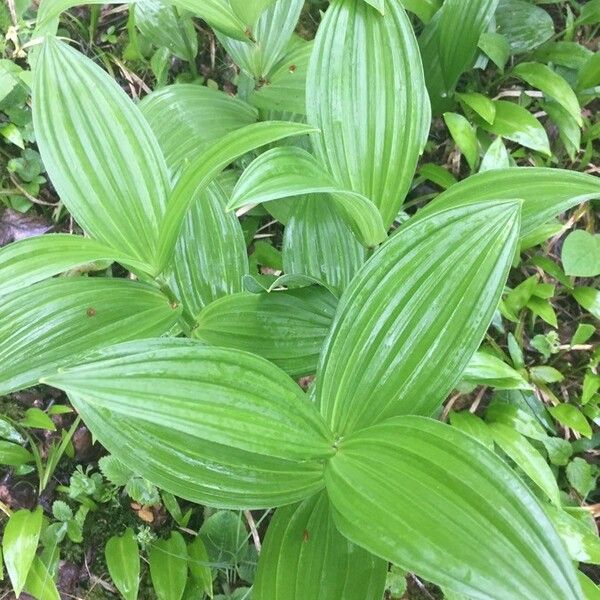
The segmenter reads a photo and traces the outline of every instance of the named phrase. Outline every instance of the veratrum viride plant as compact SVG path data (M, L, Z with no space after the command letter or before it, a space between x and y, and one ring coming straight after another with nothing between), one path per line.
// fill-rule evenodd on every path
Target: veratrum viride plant
M295 121L278 120L282 112L259 112L244 102L198 86L168 86L135 105L100 66L52 34L52 19L74 2L44 2L40 11L41 46L35 50L33 109L36 138L48 175L62 201L86 235L47 235L12 244L0 252L0 394L43 383L64 391L92 434L125 465L166 491L206 506L237 509L276 508L265 539L252 596L254 600L381 600L390 561L468 599L577 600L584 598L578 571L544 508L551 501L534 493L498 455L468 435L434 418L480 345L495 312L521 239L552 217L600 193L599 181L583 174L544 168L516 168L487 171L455 185L388 235L409 190L429 132L432 106L437 115L476 55L477 41L498 1L445 2L418 40L403 7L397 0L332 0L312 44L293 46L294 70L285 52L303 3L182 0L174 3L207 20L247 74L258 77L273 73L274 88L254 91L258 103L279 102L277 81L298 70L301 102L292 85ZM246 292L249 269L242 229L233 209L259 204L286 211L284 291ZM173 136L170 111L183 103L201 115L218 114L229 126L196 142ZM132 278L54 276L95 260L119 263ZM254 160L228 187L228 167L250 153ZM293 378L316 374L315 384L306 394ZM254 33L256 48L245 33L262 13Z

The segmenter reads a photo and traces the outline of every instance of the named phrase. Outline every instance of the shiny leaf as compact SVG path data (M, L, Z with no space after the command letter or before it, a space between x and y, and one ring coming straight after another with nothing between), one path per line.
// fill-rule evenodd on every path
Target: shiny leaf
M187 559L187 547L182 534L177 531L172 531L168 539L160 539L153 543L148 554L152 584L159 600L181 600L186 585L188 572Z
M169 187L165 162L155 137L140 112L115 81L108 74L79 52L49 36L44 43L37 64L33 89L33 116L36 138L45 167L61 199L81 227L99 241L150 265L155 265L159 227L164 214Z
M546 95L552 97L563 106L581 128L582 124L581 109L577 97L571 87L564 78L544 64L532 62L528 62L517 65L513 70L511 74L523 80L530 85L539 89Z
M514 369L498 358L486 352L481 351L475 353L472 357L464 371L462 376L462 380L476 385L485 385L494 387L498 389L531 389L532 387L523 377L518 371Z
M310 64L307 82L307 120L322 131L312 136L316 153L335 180L346 188L362 194L371 199L379 208L386 228L394 220L410 187L418 159L424 147L430 124L430 114L419 49L408 17L397 0L385 0L385 17L379 14L361 0L339 0L330 5L318 29Z
M61 600L58 590L54 581L45 564L40 558L36 556L33 562L24 587L25 592L38 600Z
M275 67L273 71L265 81L260 81L256 89L250 94L249 102L258 108L264 110L274 110L290 112L301 115L306 115L306 82L309 60L312 52L313 42L302 42L295 45Z
M173 174L194 159L198 153L206 150L211 143L232 132L257 121L257 113L249 105L235 97L211 88L194 84L175 84L160 89L148 95L140 102L139 107L153 131L164 154L166 161Z
M426 26L419 39L428 90L434 114L438 114L452 105L447 98L451 97L461 74L472 67L475 61L479 39L493 17L498 0L472 0L468 2L461 0L446 0L430 22Z
M368 246L373 246L383 241L387 236L381 217L374 204L366 197L343 187L332 178L312 155L300 148L291 146L272 149L259 156L246 168L239 179L227 208L238 208L250 204L257 204L290 197L311 194L329 194L337 209L346 219L348 223ZM321 201L327 201L327 197L321 196Z
M195 59L198 49L197 35L191 19L186 16L179 15L173 6L163 0L135 0L135 23L144 36L150 40L155 46L168 48L170 52L181 59L191 61Z
M210 304L200 312L194 337L213 345L248 351L268 359L294 377L314 374L322 345L331 325L337 302L330 292L317 286L303 288L265 294L254 294L246 293L227 296Z
M513 460L516 464L547 496L556 506L560 506L560 492L553 473L541 454L523 435L508 426L498 423L489 424L494 441L507 456Z
M334 206L318 197L310 196L298 200L294 207L289 221L284 231L283 248L284 271L288 274L300 274L314 277L341 291L347 286L366 259L366 252L343 220Z
M0 376L0 395L37 384L39 378L54 372L57 367L75 362L79 356L100 347L122 341L160 335L167 332L176 322L180 311L170 305L169 300L157 290L148 286L122 279L82 278L61 278L39 283L4 297L0 310L0 363L6 365Z
M189 500L213 506L259 508L294 502L322 488L322 460L332 453L331 435L320 417L298 386L278 368L264 359L239 351L209 347L188 340L164 339L122 344L102 351L80 366L65 370L47 379L49 384L67 391L87 426L107 449L135 472L167 491Z
M540 46L554 35L554 26L552 17L546 10L526 0L499 0L498 8L495 15L497 31L508 39L512 55L526 52Z
M338 532L333 521L326 493L321 493L310 498L301 503L278 509L270 523L261 553L253 594L255 600L337 600L381 600L386 581L387 563L351 543Z
M262 14L253 30L253 36L256 43L248 44L222 35L218 38L236 63L244 71L258 82L269 80L276 65L284 56L286 47L292 36L304 4L303 0L289 0L273 2L264 0L272 5ZM249 5L248 0L234 0L242 6Z
M196 315L202 308L217 299L243 290L243 278L249 271L246 245L240 224L234 213L225 211L226 196L221 187L214 181L193 203L187 213L177 242L173 264L175 283L174 288L184 305L192 315Z
M122 536L113 536L106 542L105 553L106 564L112 581L123 597L127 600L136 600L138 596L140 568L140 557L138 545L133 530L129 527Z
M190 205L199 194L204 191L220 172L232 162L249 152L267 144L292 136L310 133L314 128L298 123L276 122L263 122L244 127L226 135L188 163L170 197L168 210L160 232L159 266L161 270L166 268L172 256L176 242Z
M500 100L495 101L496 115L493 125L482 121L480 125L483 129L546 155L550 156L551 152L548 137L545 130L537 118L526 109L516 103Z
M18 597L23 589L33 562L37 548L42 525L43 509L38 507L32 512L24 509L14 512L8 520L5 526L2 541L2 547L6 569L16 596Z
M139 262L122 253L92 239L77 235L59 234L49 234L29 238L10 244L0 250L0 297L64 272L84 267L98 261L117 261L130 266L143 272L151 270L149 266Z
M577 600L582 596L573 566L561 541L535 496L501 459L475 440L451 427L423 417L397 417L357 433L341 441L336 455L329 463L325 473L326 483L338 529L351 540L387 560L400 565L432 582L473 599L542 598Z
M510 168L485 172L469 177L442 193L424 209L424 213L436 211L456 205L470 202L477 203L488 200L518 198L523 199L521 236L525 236L547 221L572 207L592 198L600 198L600 180L593 176L568 170L544 168Z
M424 218L413 218L374 255L357 275L341 298L332 329L324 348L317 376L317 392L322 411L336 434L342 435L392 416L403 414L432 414L456 383L479 345L496 309L515 251L518 232L520 203L516 201L500 201L489 204L478 204L430 214Z

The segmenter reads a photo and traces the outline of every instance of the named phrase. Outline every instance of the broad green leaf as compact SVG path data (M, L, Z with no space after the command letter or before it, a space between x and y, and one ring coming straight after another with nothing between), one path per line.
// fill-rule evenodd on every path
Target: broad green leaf
M576 21L576 25L596 24L600 22L600 2L597 0L590 0L584 3L580 10L580 14Z
M592 88L600 83L600 56L597 52L591 55L579 73L577 83L577 89L584 91L588 88ZM595 93L593 89L591 93Z
M589 287L577 287L572 293L574 298L582 307L593 315L596 319L600 319L600 290Z
M585 511L587 518L585 523L581 518L573 516L560 508L551 506L547 506L546 511L564 542L573 560L593 564L600 564L600 543L594 519L589 512Z
M391 416L410 414L431 415L458 381L473 354L477 349L496 309L515 251L519 228L520 201L500 201L488 204L477 204L429 214L424 218L413 218L366 263L342 296L330 334L326 342L317 374L317 393L322 412L337 435L343 435Z
M551 152L547 135L545 130L537 118L526 109L519 105L508 101L498 100L494 102L496 109L496 115L493 125L482 120L480 124L482 128L494 134L498 135L549 156Z
M275 3L264 0L272 5L261 15L252 31L255 43L250 44L221 35L219 39L236 64L251 77L259 83L270 80L278 62L283 59L297 23L304 4L303 0L279 0ZM249 5L248 0L233 0L242 5ZM304 95L304 87L301 94Z
M37 63L33 88L33 121L39 150L50 178L62 201L82 228L99 241L145 263L155 266L159 227L164 215L169 187L165 162L157 142L143 116L112 77L79 52L52 37L48 37L44 43Z
M489 123L493 123L496 115L496 108L494 102L484 95L476 92L469 93L459 93L457 96L461 102L473 110Z
M499 0L472 0L468 3L461 0L446 0L430 22L425 27L419 39L428 90L434 114L438 114L452 106L450 101L461 74L472 67L475 61L480 36L487 29Z
M139 549L132 529L128 528L122 536L113 536L107 541L105 549L105 557L108 570L112 581L123 597L127 600L137 600L138 596L140 569L140 560Z
M134 5L135 9L135 23L144 36L150 40L155 46L168 48L171 53L184 60L191 61L195 59L198 49L197 35L192 20L187 16L179 15L175 8L166 0L136 0Z
M193 579L200 585L202 590L212 598L213 594L213 579L206 548L199 534L192 543L188 544L187 548L188 560L188 566Z
M272 5L276 0L228 0L235 14L246 24L253 25L264 11Z
M188 572L187 559L187 547L182 534L177 531L172 531L168 539L160 539L153 543L148 554L151 578L154 589L159 600L181 600L186 585Z
M261 110L275 110L295 113L301 115L306 115L306 80L309 62L313 47L313 42L306 42L299 43L289 52L284 57L275 67L267 79L263 82L259 81L257 88L250 94L249 102Z
M549 100L541 104L542 108L546 111L548 115L557 126L559 131L559 137L573 162L581 146L581 129L577 122L565 109L562 105L552 100Z
M530 85L537 88L542 91L545 95L550 96L563 106L577 123L581 127L583 123L581 115L581 108L574 91L564 78L544 64L532 62L526 62L518 65L513 69L512 74L521 79Z
M383 241L387 236L381 216L372 201L361 194L345 188L328 174L314 157L304 150L298 147L289 146L276 148L263 153L246 168L238 181L228 205L229 210L247 205L258 204L289 197L320 193L322 201L327 201L325 194L330 195L338 212L344 216L347 222L367 246L374 246Z
M2 547L6 569L16 596L18 597L23 589L29 572L32 566L37 548L42 525L43 509L38 506L33 512L24 509L14 512L10 517L5 525L2 540Z
M256 122L257 114L255 110L243 101L218 90L194 84L176 84L167 86L148 95L140 102L139 107L154 133L159 143L171 172L175 173L194 159L199 152L204 152L210 144L229 133Z
M243 291L242 279L249 271L246 246L240 224L234 213L225 211L226 195L216 181L212 183L193 203L187 213L177 243L173 261L174 287L185 308L194 316L205 306L225 295Z
M346 287L363 264L366 257L365 250L345 223L334 206L318 196L310 196L298 200L284 232L283 245L283 255L284 271L288 274L299 274L311 276L323 281L337 290L342 290Z
M100 347L122 341L160 335L167 332L179 319L180 309L172 306L166 296L154 288L122 279L84 278L56 278L4 296L0 312L0 364L5 365L0 376L0 395L35 385L40 378L54 372L56 368L77 361L79 357Z
M380 15L361 0L339 0L330 5L319 27L310 63L307 84L307 120L322 131L312 136L316 155L338 183L371 199L379 208L386 228L393 222L410 187L418 159L425 145L430 124L430 114L420 54L410 21L397 0L385 0L385 16Z
M510 168L510 157L501 137L497 137L488 148L483 157L479 168L479 172Z
M564 241L562 249L561 257L566 275L581 277L594 277L600 274L600 235L595 235L583 230L577 230L570 233Z
M587 200L600 197L600 180L596 177L568 170L544 168L511 168L484 172L465 179L441 194L422 211L425 214L465 202L479 202L488 200L518 198L523 198L521 236L525 236L550 219Z
M463 411L457 412L451 411L449 415L449 419L452 426L469 435L493 451L494 443L490 428L480 417L468 411Z
M446 112L443 116L446 124L455 143L460 151L464 156L471 170L475 169L479 154L478 142L475 130L466 118L460 114L451 112Z
M600 600L600 587L593 582L590 578L580 571L579 570L577 574L584 594L583 596L585 600Z
M523 435L508 426L498 423L489 424L494 441L499 447L546 495L554 505L560 506L560 492L553 473L541 454Z
M569 483L577 492L584 499L594 490L598 474L596 467L592 465L582 458L576 457L567 465L566 472L567 478Z
M258 600L306 600L381 600L386 582L387 563L350 542L338 532L332 519L328 498L324 492L310 498L301 503L278 509L270 523L261 552L257 574L253 589L253 599Z
M168 0L169 4L188 10L206 21L213 27L237 39L244 40L248 39L250 23L246 23L236 15L231 6L229 0ZM37 17L37 28L44 32L46 27L54 27L48 32L55 33L57 26L56 18L65 10L81 4L105 4L106 0L59 0L42 0ZM136 0L119 0L119 3L132 3Z
M26 410L25 415L19 422L21 426L30 428L45 429L51 431L56 431L56 427L48 415L40 409L36 407L33 407Z
M551 38L554 34L554 26L552 18L547 11L526 0L500 0L495 15L497 32L504 35L508 40L512 54L520 54L536 48Z
M315 286L264 294L241 293L227 296L210 304L200 312L193 336L208 344L248 351L268 359L295 378L315 373L319 355L335 314L337 299L326 289Z
M442 4L442 0L401 0L401 3L405 10L412 12L418 16L421 21L428 23Z
M337 453L329 462L325 472L326 486L334 511L334 519L339 531L351 540L383 558L417 574L434 583L471 598L554 598L564 600L579 600L581 592L572 563L560 539L535 496L499 457L465 434L439 422L420 417L397 417L354 434L340 442Z
M11 244L0 250L0 296L6 295L61 273L75 269L81 269L96 262L117 261L143 272L151 271L151 267L92 239L77 235L59 234L47 234L21 240Z
M594 53L586 47L573 41L553 41L543 45L534 52L533 57L536 61L546 63L551 63L579 71L586 63Z
M552 416L565 426L583 435L588 438L592 438L592 429L585 416L577 407L571 404L562 403L556 406L551 407L548 409Z
M502 72L510 56L510 46L506 37L500 34L492 32L484 32L480 37L478 44L478 46Z
M477 385L485 385L494 387L498 389L531 389L532 387L523 377L520 373L495 356L483 351L478 351L472 357L462 375L462 380Z
M28 574L24 589L26 593L38 600L61 600L58 590L52 576L44 563L37 555L34 559Z
M159 255L159 267L161 271L167 267L172 255L187 212L194 199L207 188L217 175L231 163L245 154L260 147L288 137L310 133L314 128L298 123L276 122L263 122L250 125L229 133L188 163L170 196L168 209L160 232Z
M385 0L364 0L366 3L374 8L382 15L384 15L386 11Z
M27 449L16 443L0 440L0 465L11 466L19 466L26 463L33 462L34 458L32 454Z
M122 344L102 351L80 366L66 370L49 378L47 383L66 391L88 427L107 449L136 473L169 492L192 501L213 506L244 508L262 508L295 502L322 488L323 459L332 453L331 433L299 387L285 374L267 360L239 351L208 347L189 340L164 339Z
M488 408L485 416L487 421L491 423L498 423L503 424L511 428L532 439L542 441L546 440L547 436L539 421L529 412L527 412L517 405L499 401L493 401Z

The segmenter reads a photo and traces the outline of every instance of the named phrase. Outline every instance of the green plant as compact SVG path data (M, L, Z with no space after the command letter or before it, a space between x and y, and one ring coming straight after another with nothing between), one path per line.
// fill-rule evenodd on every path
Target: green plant
M256 2L251 13L232 2L176 2L211 23L244 72L247 102L190 83L163 87L136 106L100 67L49 33L35 53L33 114L36 137L48 175L64 203L88 237L61 234L23 240L0 251L0 323L1 394L43 383L65 391L84 423L112 454L99 463L104 476L133 495L158 502L158 490L218 509L265 509L277 506L261 551L253 592L255 600L303 598L382 598L390 562L469 598L581 598L590 581L577 571L555 525L568 519L553 472L523 433L505 425L515 415L499 401L488 406L485 421L459 412L450 414L451 426L436 421L448 393L462 381L523 392L557 382L561 372L548 364L525 366L518 334L508 340L510 358L477 351L496 312L519 327L527 310L554 326L553 287L534 276L506 290L508 273L522 251L548 238L548 220L600 193L599 181L585 174L544 167L511 168L503 138L528 146L538 161L551 151L529 111L516 104L455 92L463 72L471 67L498 1L434 3L403 3L426 22L418 41L404 8L391 1L335 0L326 12L313 43L290 39L303 3ZM429 98L436 113L445 111L446 123L474 171L480 160L477 133L465 117L447 110L459 103L493 139L481 162L489 168L448 187L413 216L401 212L431 125ZM148 545L150 576L159 598L181 598L188 584L212 594L211 547L206 541L188 543L176 532ZM285 275L264 280L251 274L242 227L232 210L248 210L259 203L286 224L282 254L259 260L281 262ZM130 530L106 544L107 565L117 588L127 598L137 596L140 573L138 542ZM582 125L579 98L543 67L523 63L511 73L555 97L577 125ZM34 558L41 527L36 512L27 514L29 544L19 567L8 570L15 589L51 570L48 560ZM117 262L136 282L117 276L53 276L93 263ZM575 458L565 469L570 484L585 498L596 475ZM76 541L82 521L59 504L55 516ZM46 3L37 20L41 32L71 2ZM550 413L577 431L574 405L559 402ZM88 496L102 491L101 477L80 472L77 481ZM594 289L582 286L571 293L579 303L597 310ZM308 123L257 119L275 110L290 110ZM494 450L497 446L537 486L534 492ZM537 440L557 454L566 454L553 437L538 432ZM315 374L315 383L305 394L291 377ZM165 503L182 528L188 521L168 495ZM22 517L5 534L10 558ZM551 357L557 342L547 335L535 343ZM491 168L491 144L502 158L502 168ZM595 372L590 372L588 396L597 394ZM448 182L432 167L420 175ZM210 129L212 110L223 119ZM245 555L230 562L238 573ZM533 141L515 131L540 134ZM233 598L247 591L228 589Z

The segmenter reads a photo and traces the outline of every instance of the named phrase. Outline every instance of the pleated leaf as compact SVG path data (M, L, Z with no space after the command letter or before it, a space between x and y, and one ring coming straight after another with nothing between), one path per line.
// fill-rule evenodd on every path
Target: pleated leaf
M285 273L307 275L322 281L340 291L346 287L364 263L366 256L365 251L332 204L317 196L310 196L299 199L294 207L289 221L284 231L283 248L283 261Z
M343 435L378 422L388 417L404 414L431 415L457 382L483 337L499 301L515 251L519 228L520 201L501 201L487 204L475 204L431 214L425 218L414 218L385 244L364 266L342 296L331 331L324 348L317 375L317 394L323 413L336 434Z
M317 286L311 286L278 292L258 294L244 293L227 296L210 304L200 313L193 336L211 345L233 348L250 352L266 358L295 378L315 373L320 352L332 322L338 300L328 291Z
M175 172L191 160L200 152L204 152L211 143L231 132L256 122L257 111L244 102L219 90L193 84L175 84L160 89L146 96L139 104L140 109L152 128L171 171Z
M263 4L273 4L260 17L252 30L255 43L245 43L220 34L219 39L236 64L250 76L259 81L268 79L274 67L283 57L286 52L286 48L292 36L304 4L304 0L278 0L274 3L264 0ZM235 0L241 6L249 6L248 0Z
M276 148L263 153L245 169L235 187L228 205L230 209L292 197L302 196L308 194L321 194L321 201L328 201L327 193L339 212L366 245L373 246L383 241L387 236L380 214L373 202L361 194L345 188L329 175L312 155L298 147L289 146Z
M188 10L206 21L213 27L239 40L249 40L251 22L246 24L233 10L229 0L168 0L168 4ZM64 11L81 4L104 4L123 3L127 4L135 2L135 0L120 0L116 2L107 2L103 0L56 0L41 0L37 18L38 29L46 32L46 27ZM48 32L56 32L56 25L53 30Z
M313 144L317 154L335 180L348 189L361 193L372 200L379 208L386 228L395 219L410 186L419 156L425 144L430 124L430 112L420 55L411 24L398 0L385 0L385 17L362 0L338 0L330 5L319 27L309 67L307 82L307 120L322 132L313 136Z
M472 176L458 183L442 193L424 209L423 214L441 210L467 203L476 203L501 199L519 198L523 200L520 236L525 236L552 218L587 200L600 197L600 180L596 177L574 171L548 168L510 168L489 171Z
M253 106L266 111L271 110L289 112L300 115L306 115L306 80L309 62L313 47L313 42L302 41L295 46L275 67L267 79L263 82L250 94L249 101Z
M168 48L174 55L184 60L191 61L195 59L198 49L198 43L196 31L194 27L193 22L189 16L180 15L172 5L164 0L135 0L135 23L144 36L156 46Z
M292 136L310 133L315 129L302 123L272 122L267 121L247 126L226 135L188 163L170 196L168 209L160 233L159 256L159 269L165 270L173 254L177 240L187 212L194 199L231 163L245 154L267 144Z
M441 8L426 26L419 39L428 90L434 114L438 114L452 107L451 98L461 74L472 67L475 61L480 37L486 30L497 6L499 0L471 0L467 2L460 0L445 0Z
M473 599L542 598L557 600L579 600L582 596L575 569L562 542L535 496L500 458L470 436L445 424L421 417L397 417L357 433L342 441L337 454L329 463L325 473L326 483L338 529L351 540L387 560L400 565L432 582Z
M97 240L148 264L155 265L159 226L164 214L169 187L165 162L155 137L138 109L111 77L81 53L52 37L47 37L36 65L33 92L33 118L37 142L48 174L61 199L81 227Z
M307 497L322 488L323 460L332 453L332 439L321 417L293 380L271 363L257 356L234 350L210 347L185 339L159 339L119 345L104 350L81 365L50 376L45 382L68 392L74 405L91 431L108 450L134 471L167 491L192 501L213 506L255 508L291 503Z
M270 523L261 552L253 593L254 600L337 600L381 600L386 583L387 563L350 542L338 532L333 521L327 495L322 492L300 503L278 509Z
M252 24L255 23L259 16L276 1L274 0L228 0L235 14L246 23Z
M246 246L241 226L235 214L225 210L226 196L218 183L214 181L193 203L187 213L177 243L173 262L174 288L184 305L192 315L196 315L204 306L225 295L243 291L243 278L249 271Z
M0 362L3 366L0 376L0 394L5 394L34 385L42 377L54 372L58 367L76 362L80 356L101 347L123 341L161 335L169 330L177 321L181 310L171 306L168 299L155 288L123 279L112 279L75 277L54 279L36 284L3 297L0 309Z
M8 294L63 272L82 267L98 261L116 261L144 272L150 271L151 267L133 259L122 253L92 239L77 235L59 234L47 234L21 240L11 244L0 250L0 297Z

